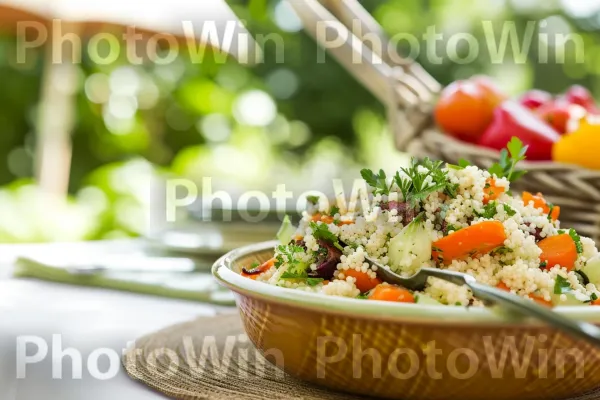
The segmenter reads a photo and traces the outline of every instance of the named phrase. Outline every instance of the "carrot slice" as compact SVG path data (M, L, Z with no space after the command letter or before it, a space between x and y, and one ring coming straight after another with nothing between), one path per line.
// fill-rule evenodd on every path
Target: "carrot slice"
M546 262L544 269L549 269L558 264L570 271L574 269L574 265L577 259L577 249L575 243L569 234L559 234L559 235L548 237L542 240L538 243L538 247L543 251L540 257L541 263Z
M368 297L369 300L375 300L397 302L411 303L415 303L415 299L411 292L404 288L394 285L380 284L375 287Z
M258 276L270 269L272 267L273 267L276 260L275 258L272 258L260 265L252 269L247 271L243 269L241 273L242 276L255 280L256 280Z
M553 306L552 302L546 300L541 296L534 294L529 294L528 297L537 303L541 305L549 307L553 307ZM510 288L503 282L499 282L496 287L504 291L510 292Z
M312 221L316 222L320 221L326 224L330 224L336 222L336 225L340 226L341 225L349 225L354 223L353 221L341 220L335 221L333 217L333 216L326 215L319 213L315 213L311 218Z
M544 198L542 194L538 192L536 195L526 191L522 193L522 199L525 205L527 205L532 201L535 208L541 208L543 212L547 214L550 213L550 207L547 202ZM560 207L555 205L552 209L551 218L554 222L558 219L560 214Z
M358 271L354 269L349 269L351 270L343 271L344 275L352 277L356 279L355 286L363 293L364 293L374 288L382 282L377 278L371 278L366 272Z
M553 306L552 302L546 300L541 296L534 294L529 294L528 297L537 303L541 305L549 307L553 307ZM505 283L501 281L502 282L498 283L496 287L501 290L509 292L511 290L510 289Z
M528 297L540 305L552 308L553 307L553 303L552 302L547 300L543 297L539 295L533 294L529 294Z
M596 306L600 306L600 299L598 299L593 301L592 300L591 305Z
M483 203L487 205L490 201L495 200L503 194L506 188L499 186L495 185L496 181L492 178L488 178L486 181L486 185L483 190L484 196Z
M502 223L498 221L484 221L459 230L434 242L432 255L434 260L439 261L443 260L445 263L449 263L453 260L459 259L463 259L469 256L479 255L488 253L498 247L502 246L507 237L504 230Z
M312 221L316 222L320 221L327 224L333 223L334 219L332 216L326 215L319 213L317 213L312 216Z

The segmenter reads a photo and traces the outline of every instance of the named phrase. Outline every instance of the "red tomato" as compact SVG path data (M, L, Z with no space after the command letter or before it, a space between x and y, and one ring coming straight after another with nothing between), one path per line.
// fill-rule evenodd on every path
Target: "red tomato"
M493 123L489 126L478 143L483 146L499 150L504 149L509 141L514 136L518 137L525 145L529 146L526 155L528 160L551 160L553 144L559 140L560 136L554 129L540 119L528 109L517 102L511 101L505 101L495 110Z
M519 100L520 104L532 110L537 109L549 103L553 100L553 96L549 93L541 90L533 89L523 94Z
M569 104L564 101L554 101L540 107L537 111L538 115L558 132L562 134L566 133L568 123L571 119L572 109L573 105Z
M494 81L488 76L484 75L477 75L473 77L472 76L471 81L475 83L483 92L491 106L494 108L507 99L508 97L505 93L501 91Z
M594 113L598 112L594 99L588 89L580 85L572 85L567 91L564 98L568 103L581 106L588 111Z
M493 105L488 99L485 92L476 83L465 81L457 81L446 87L442 92L435 109L435 118L437 123L443 131L462 140L475 143L491 122L493 117Z

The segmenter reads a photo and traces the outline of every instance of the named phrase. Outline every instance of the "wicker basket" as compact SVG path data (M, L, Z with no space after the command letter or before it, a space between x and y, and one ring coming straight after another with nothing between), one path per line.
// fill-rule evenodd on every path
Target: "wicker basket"
M437 131L431 114L441 85L418 64L410 60L401 58L398 54L389 54L388 41L381 27L356 0L306 0L300 1L288 0L301 19L307 31L361 82L388 107L388 115L397 148L418 157L428 157L456 164L461 157L481 167L487 168L499 159L499 152L460 141ZM523 162L518 165L529 172L522 178L512 184L514 191L542 192L549 201L561 207L560 219L562 227L574 228L581 234L600 241L600 172L571 165L552 162ZM327 22L328 28L347 38L345 45L328 48L325 39L317 35L317 23ZM371 41L373 33L379 37L383 46L374 48ZM369 40L362 41L367 34L371 36ZM380 49L388 50L382 53Z

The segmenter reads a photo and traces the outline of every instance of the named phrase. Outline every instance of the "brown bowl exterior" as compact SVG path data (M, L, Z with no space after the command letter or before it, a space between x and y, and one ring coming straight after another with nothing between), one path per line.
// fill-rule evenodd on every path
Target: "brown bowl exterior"
M458 400L505 399L565 399L589 392L600 387L600 350L543 326L531 324L469 324L427 320L388 318L378 315L368 316L328 310L327 300L323 301L321 312L296 304L281 302L238 289L237 299L245 330L253 343L270 360L292 375L325 387L350 393L394 399L454 399ZM234 272L255 261L261 262L271 257L272 251L261 251L232 260L230 267Z

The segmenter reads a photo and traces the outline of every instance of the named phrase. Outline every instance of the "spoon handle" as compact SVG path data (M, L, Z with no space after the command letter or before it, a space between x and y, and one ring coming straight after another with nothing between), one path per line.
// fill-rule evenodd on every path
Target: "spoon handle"
M534 302L497 288L472 281L467 281L466 284L472 291L475 297L501 306L508 310L515 312L523 316L533 317L567 333L585 340L597 346L600 346L600 328L592 324L572 319L561 315L544 306L539 305Z

